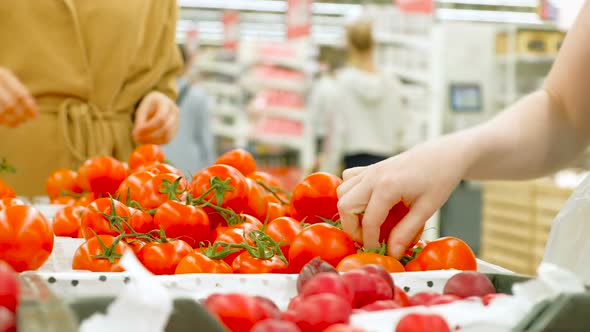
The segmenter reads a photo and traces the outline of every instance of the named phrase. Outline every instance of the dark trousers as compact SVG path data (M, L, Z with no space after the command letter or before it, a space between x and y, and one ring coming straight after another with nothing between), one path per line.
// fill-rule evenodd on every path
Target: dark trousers
M370 154L363 153L361 154L346 155L344 158L345 166L346 169L350 168L357 167L367 166L384 160L388 158L388 156L382 156Z

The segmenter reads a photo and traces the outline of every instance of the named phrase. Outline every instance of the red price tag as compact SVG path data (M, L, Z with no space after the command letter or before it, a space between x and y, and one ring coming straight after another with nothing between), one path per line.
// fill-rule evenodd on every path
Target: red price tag
M413 13L423 13L432 14L434 11L434 0L395 0L397 5L402 12Z
M309 36L311 34L312 12L311 13L312 0L288 0L288 5L286 19L287 17L287 39L293 39L300 38Z

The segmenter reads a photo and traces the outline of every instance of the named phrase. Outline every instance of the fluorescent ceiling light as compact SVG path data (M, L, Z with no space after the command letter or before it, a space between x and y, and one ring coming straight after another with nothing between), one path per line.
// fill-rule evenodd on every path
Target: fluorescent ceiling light
M478 5L500 6L521 7L539 7L539 0L436 0L437 3L448 4L455 4Z

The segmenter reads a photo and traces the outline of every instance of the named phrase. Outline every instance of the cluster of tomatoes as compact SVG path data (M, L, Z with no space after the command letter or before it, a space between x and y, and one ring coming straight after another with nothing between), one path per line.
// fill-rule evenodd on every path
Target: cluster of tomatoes
M363 332L363 329L347 325L352 314L356 313L398 309L413 306L434 306L462 300L479 302L487 305L497 297L507 295L497 294L491 282L485 275L473 271L460 273L449 279L445 285L443 294L432 292L421 292L409 297L400 287L396 286L390 273L380 265L367 265L341 274L329 264L318 259L314 259L303 268L297 281L298 295L291 300L286 311L281 312L271 300L261 297L235 293L211 295L202 302L210 312L232 332L271 332L275 331L292 332ZM450 332L451 328L445 319L437 314L421 313L410 313L403 317L397 325L395 332ZM455 331L461 327L454 327Z

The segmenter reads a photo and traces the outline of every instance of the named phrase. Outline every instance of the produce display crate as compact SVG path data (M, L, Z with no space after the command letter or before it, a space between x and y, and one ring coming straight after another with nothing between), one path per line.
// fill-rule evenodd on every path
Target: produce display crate
M489 182L484 184L483 197L482 230L481 238L482 242L481 258L488 262L500 265L518 273L534 275L539 264L543 258L545 247L553 221L569 197L573 193L573 189L557 187L551 180L536 180L538 181L515 182Z
M515 327L512 331L519 332L549 332L553 331L566 332L588 331L587 321L590 316L590 293L584 294L562 294L552 301L545 301L537 305L529 315L522 320L520 324Z

